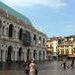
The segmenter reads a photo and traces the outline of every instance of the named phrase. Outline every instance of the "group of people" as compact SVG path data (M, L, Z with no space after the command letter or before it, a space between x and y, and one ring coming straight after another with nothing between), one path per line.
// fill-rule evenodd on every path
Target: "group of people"
M65 71L66 67L69 67L69 66L67 66L67 60L64 60L62 64ZM74 59L72 59L71 62L70 67L72 68L74 67Z
M31 61L27 60L24 64L24 71L26 75L37 75L38 73L36 61L34 60Z

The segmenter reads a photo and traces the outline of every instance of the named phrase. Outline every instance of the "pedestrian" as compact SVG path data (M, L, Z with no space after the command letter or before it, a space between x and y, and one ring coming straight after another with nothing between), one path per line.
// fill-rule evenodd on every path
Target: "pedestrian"
M37 66L34 59L33 61L32 59L32 61L29 66L29 75L37 75Z
M67 63L66 64L66 59L64 59L62 64L65 71L66 67Z
M74 66L74 59L72 59L71 64L72 69Z
M29 69L30 61L28 59L24 64L24 71L26 75L29 75Z

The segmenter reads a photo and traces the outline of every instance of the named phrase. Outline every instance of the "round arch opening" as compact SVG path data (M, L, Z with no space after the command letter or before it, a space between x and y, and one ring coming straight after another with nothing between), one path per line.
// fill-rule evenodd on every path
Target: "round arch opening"
M18 54L18 60L21 61L22 53L22 48L20 46Z
M27 60L30 60L30 49L28 49L27 52Z
M22 27L19 31L19 40L22 40L22 35L23 31Z
M13 24L10 24L9 29L9 37L13 37Z
M35 49L33 52L33 58L36 59L37 59L37 53Z
M8 47L7 56L7 62L12 61L11 58L11 54L13 49L12 46L10 46Z

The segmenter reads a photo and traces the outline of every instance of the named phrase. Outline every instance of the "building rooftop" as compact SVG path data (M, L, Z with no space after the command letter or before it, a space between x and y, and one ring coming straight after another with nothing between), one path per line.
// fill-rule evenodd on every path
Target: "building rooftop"
M3 9L4 10L11 15L17 17L17 19L23 20L26 24L31 25L32 25L31 21L25 16L16 11L7 5L3 3L0 1L0 9Z
M35 28L32 24L30 20L25 16L16 11L7 5L3 3L0 1L0 10L1 14L4 13L6 17L6 14L8 14L8 18L12 19L10 18L12 18L13 21L15 21L21 25L26 26L24 27L28 27L35 32L40 33L38 34L42 34L42 35L47 37L47 35L40 31L36 29ZM18 20L18 21L17 22L17 20Z

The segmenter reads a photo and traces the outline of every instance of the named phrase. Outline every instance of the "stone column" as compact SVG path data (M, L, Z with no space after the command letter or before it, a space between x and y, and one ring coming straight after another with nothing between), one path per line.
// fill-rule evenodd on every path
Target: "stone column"
M15 61L15 51L12 51L11 54L11 60L14 61Z
M4 32L4 36L7 36L6 28L5 26Z
M19 35L18 32L20 31L16 30L15 37L16 35L16 39L19 39Z
M31 45L34 45L33 38L33 34L31 32Z
M5 51L3 49L2 57L2 61L5 62Z
M59 54L61 54L61 48L59 48Z
M34 58L33 54L33 50L31 48L30 53L30 57L29 55L30 59Z
M24 53L24 61L28 60L27 59L27 55L26 57L27 53L26 55L27 52L25 48Z
M17 61L17 51L15 51L15 61Z
M37 59L37 51L36 49L35 56L36 61Z
M21 61L25 60L24 59L24 52L22 50L21 57Z
M66 54L66 50L64 46L64 54Z
M47 51L45 51L45 60L47 60Z
M37 49L37 60L39 60L39 51Z
M41 59L43 62L43 49L41 52Z

